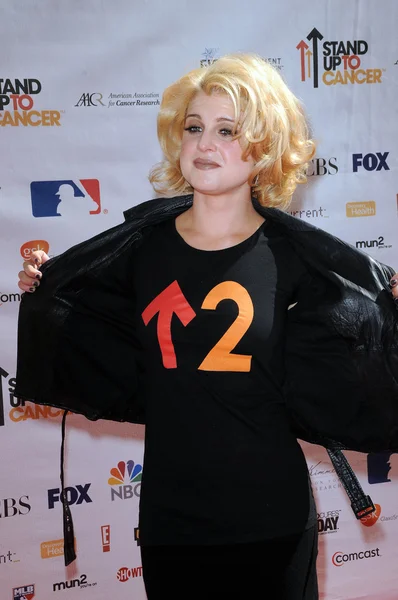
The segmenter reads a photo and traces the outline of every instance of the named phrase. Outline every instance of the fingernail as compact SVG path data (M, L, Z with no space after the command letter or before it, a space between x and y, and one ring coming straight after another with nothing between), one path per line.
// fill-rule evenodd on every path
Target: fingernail
M40 283L36 281L34 282L33 283L33 287L36 288L40 285Z
M42 275L43 274L39 273L34 277L39 280L42 278Z
M30 292L33 292L37 289L35 287L31 287L30 289L29 287Z
M397 285L398 281L396 279L392 279L391 281L390 279L390 287L395 287Z
M40 260L37 258L35 258L35 262L36 264L40 264Z

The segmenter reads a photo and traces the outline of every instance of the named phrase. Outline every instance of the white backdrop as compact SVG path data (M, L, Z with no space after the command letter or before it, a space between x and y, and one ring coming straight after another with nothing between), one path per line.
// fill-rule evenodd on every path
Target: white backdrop
M0 246L1 260L0 283L0 446L1 466L0 509L0 599L50 600L54 595L73 600L79 589L87 600L108 600L112 595L145 600L137 528L137 512L143 449L143 427L103 422L92 423L78 416L68 416L66 482L72 504L78 559L66 570L63 563L61 506L58 495L59 483L60 411L18 404L12 394L15 374L16 328L19 300L16 283L22 260L34 249L43 248L51 255L122 221L122 211L154 196L146 177L151 166L160 159L156 136L156 116L163 89L185 72L232 51L255 51L275 65L306 107L318 148L307 183L296 192L291 210L297 215L335 234L392 266L398 267L397 216L397 105L398 53L396 29L398 4L393 0L376 3L369 0L260 1L202 0L199 4L175 0L16 0L1 5L0 33L2 42L0 85ZM327 600L397 600L398 457L347 454L362 484L378 507L377 518L363 523L356 521L324 449L303 444L318 505L320 537L319 568L321 597ZM84 195L88 201L83 213L56 214L57 192L67 201ZM46 358L37 356L37 378L46 367ZM134 482L128 479L129 460L136 464ZM285 464L279 465L289 479Z

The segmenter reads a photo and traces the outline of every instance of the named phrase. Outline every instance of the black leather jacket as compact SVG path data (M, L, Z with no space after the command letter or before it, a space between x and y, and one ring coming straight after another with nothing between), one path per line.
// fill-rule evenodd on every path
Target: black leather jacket
M308 291L288 313L286 344L286 400L293 428L298 438L325 446L348 493L358 518L369 505L369 498L365 497L341 450L346 449L363 452L398 451L398 313L388 285L394 270L320 229L276 209L263 207L253 200L256 210L280 229L306 264L313 279ZM192 205L192 195L146 201L126 211L125 222L74 247L43 265L43 280L34 295L25 294L21 302L19 318L17 370L15 396L83 414L88 418L145 423L145 410L140 392L140 379L136 359L135 326L131 317L132 295L128 290L129 270L136 246L150 228L162 221L176 216ZM38 356L46 366L39 374L36 369Z

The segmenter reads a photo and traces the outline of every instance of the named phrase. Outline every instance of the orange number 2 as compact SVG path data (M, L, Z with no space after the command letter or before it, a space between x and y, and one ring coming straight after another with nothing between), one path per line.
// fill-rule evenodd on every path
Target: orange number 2
M218 342L209 352L199 367L199 370L210 371L250 372L252 355L243 355L231 353L248 329L253 321L254 311L253 304L249 294L246 289L237 282L229 281L225 281L214 287L208 294L204 300L201 309L215 310L220 302L225 299L230 299L235 301L239 308L239 312L236 319Z

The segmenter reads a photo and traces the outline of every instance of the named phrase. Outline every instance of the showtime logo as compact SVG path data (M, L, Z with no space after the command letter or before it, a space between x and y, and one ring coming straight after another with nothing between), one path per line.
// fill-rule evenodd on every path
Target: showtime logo
M111 469L110 472L111 476L108 480L108 484L111 486L118 486L116 487L111 487L111 500L113 501L117 498L122 499L122 500L140 496L140 492L142 473L142 466L132 460L128 460L127 463L121 460L117 465L117 467Z
M374 549L370 550L349 553L349 554L339 551L333 554L332 559L332 564L337 567L340 567L347 563L360 560L373 558L382 556L380 554L379 548Z
M120 568L117 573L116 576L119 582L127 582L129 579L138 577L142 577L142 566L138 566L140 567L127 568L127 567Z
M375 511L371 513L360 519L360 521L364 526L369 527L373 526L378 520L381 514L381 507L379 504L375 504Z

